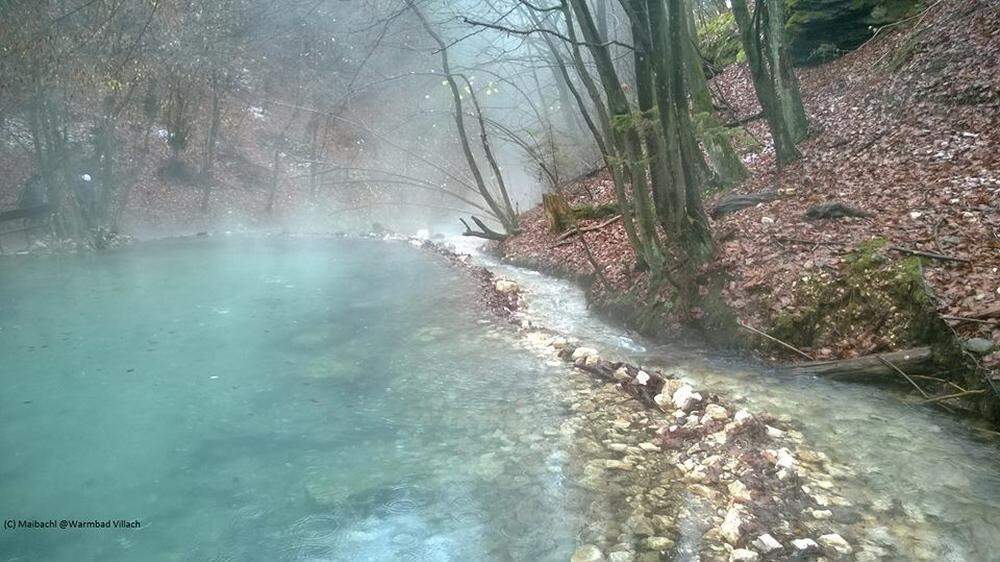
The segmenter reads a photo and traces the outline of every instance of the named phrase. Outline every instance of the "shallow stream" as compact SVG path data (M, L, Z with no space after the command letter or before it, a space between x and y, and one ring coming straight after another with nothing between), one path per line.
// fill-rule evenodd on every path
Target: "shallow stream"
M573 283L501 263L464 242L455 242L500 276L519 282L530 305L523 313L534 325L552 329L598 347L603 353L676 373L698 387L717 392L752 411L763 411L790 421L800 429L810 447L827 454L833 462L851 468L842 476L846 484L840 491L854 504L887 514L886 526L868 529L871 541L902 553L903 560L999 561L1000 557L1000 441L969 424L931 407L909 403L906 395L869 386L820 380L812 377L789 377L763 367L717 357L692 347L657 345L600 319L588 309L584 292Z

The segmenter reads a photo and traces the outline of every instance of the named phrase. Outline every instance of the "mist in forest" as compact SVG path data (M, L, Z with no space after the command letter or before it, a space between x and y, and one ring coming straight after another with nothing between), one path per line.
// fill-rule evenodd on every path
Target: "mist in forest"
M345 2L289 0L35 2L13 0L2 3L0 123L9 170L0 195L0 207L48 203L59 209L57 229L64 235L99 230L157 234L226 229L328 230L340 228L461 229L458 217L475 215L497 228L497 211L483 201L483 188L499 201L508 198L515 212L537 203L542 192L593 168L599 159L541 37L508 34L468 23L516 17L525 7L477 2ZM457 105L449 80L456 84L470 155L464 157L455 119ZM481 166L481 183L469 169L469 156ZM442 51L450 59L450 75L442 71Z

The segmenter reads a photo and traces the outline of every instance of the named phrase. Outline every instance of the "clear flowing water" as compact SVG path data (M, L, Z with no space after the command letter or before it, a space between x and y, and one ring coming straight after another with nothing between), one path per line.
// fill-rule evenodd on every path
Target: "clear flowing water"
M476 292L467 278L434 256L400 243L351 240L217 239L163 240L108 254L57 258L13 258L0 262L0 513L4 519L140 520L141 529L0 529L0 560L567 560L590 501L566 479L573 461L566 438L553 429L566 417L555 386L564 368L541 361L518 338L469 306ZM960 421L867 387L807 379L788 379L758 367L709 357L701 350L651 344L590 314L581 290L571 284L481 257L477 259L520 283L528 296L528 319L617 355L678 372L702 387L726 394L747 407L793 418L811 445L849 469L840 491L853 502L886 513L885 525L871 528L867 540L902 555L898 559L1000 561L1000 447Z
M0 529L0 560L95 561L138 560L567 560L574 547L585 498L565 481L566 444L555 430L565 413L547 385L555 375L514 336L475 310L472 282L437 257L404 244L353 240L242 240L214 238L154 242L107 254L54 258L13 258L0 262L0 513L4 520L139 520L139 529Z
M903 554L900 560L1000 561L1000 441L975 430L969 423L948 417L934 408L907 403L903 395L867 386L819 380L809 377L787 377L760 367L710 357L701 350L654 344L601 320L589 311L584 294L576 285L498 262L488 255L475 255L499 275L518 281L530 302L525 314L535 325L552 329L594 345L606 353L678 373L700 387L723 394L749 409L790 418L799 425L809 446L826 453L835 463L850 468L844 475L845 488L840 491L856 505L869 505L876 511L886 513L886 525L869 529L867 541ZM462 240L453 241L466 251L475 252L475 248Z

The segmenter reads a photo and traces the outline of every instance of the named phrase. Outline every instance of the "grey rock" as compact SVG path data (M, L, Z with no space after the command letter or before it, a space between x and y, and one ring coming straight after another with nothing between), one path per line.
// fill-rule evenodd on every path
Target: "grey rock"
M674 545L674 541L670 538L657 536L653 536L645 539L642 544L646 550L655 551L663 551L669 549Z
M762 553L766 554L783 548L780 542L777 541L774 537L769 534L763 534L752 542L752 546Z
M608 562L633 562L635 558L635 554L630 551L617 551L612 553L607 557Z
M848 542L836 533L831 533L829 534L823 535L818 538L819 543L828 554L849 555L854 551Z
M990 353L994 347L993 341L983 338L971 338L962 341L962 345L965 350L977 354L984 355Z

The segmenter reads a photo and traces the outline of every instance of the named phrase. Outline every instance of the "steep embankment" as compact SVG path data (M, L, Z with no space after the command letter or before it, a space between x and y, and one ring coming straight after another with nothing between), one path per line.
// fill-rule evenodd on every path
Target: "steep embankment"
M893 29L887 29L858 50L824 66L800 70L799 75L813 134L799 146L804 158L777 172L765 124L758 120L745 127L752 146L744 155L752 177L732 191L736 194L774 191L778 199L717 217L713 224L719 251L711 270L725 277L723 296L744 324L787 336L816 359L844 358L927 343L954 329L962 338L979 338L979 348L1000 342L1000 160L1000 11L988 2L976 1L957 6L940 2ZM646 295L646 275L633 270L634 258L619 221L584 234L611 288L596 280L591 288L595 300L609 306L626 293L639 294L656 318L656 331L671 330L700 311L669 309L670 294ZM523 233L504 242L502 251L509 258L571 275L592 275L593 269L580 242L549 232L541 207L523 216ZM746 68L735 64L713 80L719 106L730 107L733 120L752 116L759 111ZM590 205L614 201L610 180L602 173L581 180L566 193L572 205ZM805 212L814 205L835 200L871 213L871 217L809 220ZM1000 355L995 352L975 359L995 371ZM935 311L949 324L929 325L927 311ZM709 201L710 208L727 194L714 194ZM600 219L580 223L584 227L602 224ZM914 259L914 252L939 255Z

